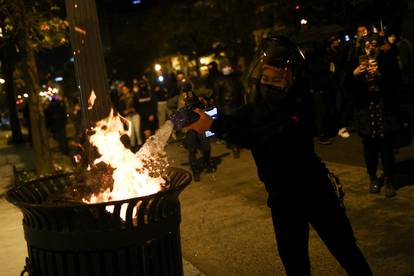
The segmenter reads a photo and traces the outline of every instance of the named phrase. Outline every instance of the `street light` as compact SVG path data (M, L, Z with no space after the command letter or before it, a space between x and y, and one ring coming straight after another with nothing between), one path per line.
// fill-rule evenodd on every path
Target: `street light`
M1 78L0 79L0 84L4 84L5 83L5 79Z
M154 67L154 68L156 71L160 71L161 69L161 65L160 64L156 64Z
M305 25L309 22L307 20L303 18L304 19L301 19L300 23L302 24L300 25Z

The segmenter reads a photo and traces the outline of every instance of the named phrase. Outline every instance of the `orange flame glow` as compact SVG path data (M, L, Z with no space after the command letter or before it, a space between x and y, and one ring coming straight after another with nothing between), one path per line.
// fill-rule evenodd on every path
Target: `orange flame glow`
M156 193L161 190L165 181L161 176L155 177L150 176L150 171L144 166L143 159L148 157L141 150L135 154L129 149L124 146L120 139L122 135L129 134L124 129L123 117L114 116L112 110L110 116L96 123L96 125L92 130L94 134L90 136L89 140L91 144L97 147L98 151L101 156L94 161L95 166L102 161L114 169L112 177L114 181L112 189L108 189L98 195L94 194L88 199L83 199L84 202L89 203L105 202L128 199L128 198L145 196ZM125 221L126 209L121 210L121 216ZM113 212L113 206L108 206L106 211ZM136 211L134 208L133 217Z

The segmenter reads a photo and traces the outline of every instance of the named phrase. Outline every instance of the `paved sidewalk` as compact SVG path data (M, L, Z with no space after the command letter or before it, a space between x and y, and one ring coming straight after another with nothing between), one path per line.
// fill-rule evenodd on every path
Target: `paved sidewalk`
M0 226L0 245L1 249L0 258L0 276L10 276L19 275L23 269L27 252L26 243L24 236L22 225L22 214L20 210L5 200L5 193L12 187L14 179L13 174L13 165L20 169L29 169L33 168L33 158L31 149L28 145L8 146L6 142L7 136L9 132L0 131ZM187 260L183 259L184 276L202 276L203 274ZM67 162L61 155L54 154L54 158L58 159L58 163Z
M257 178L256 169L250 151L242 150L240 159L233 159L228 149L223 145L213 144L212 156L216 158L221 156L217 172L213 174L201 174L201 182L193 182L180 196L182 212L181 236L184 256L201 271L207 275L286 275L277 252L273 229L269 210L266 205L266 193L262 183ZM365 168L332 162L327 162L328 168L339 176L345 190L345 205L358 242L373 270L375 276L414 276L414 172L411 166L411 175L398 174L396 182L400 184L395 198L385 198L383 191L374 195L368 193L368 181ZM311 227L309 243L309 250L313 275L346 275L315 232ZM188 168L179 161L186 160L187 152L178 146L168 148L169 156L174 156L173 165ZM343 149L337 148L337 155L341 154ZM401 159L398 154L399 168Z
M269 211L265 204L266 196L263 186L257 179L255 166L249 151L243 149L240 159L234 160L224 145L213 143L212 155L221 161L215 174L202 174L200 182L190 184L180 196L182 212L181 235L185 276L212 275L284 275L284 271L277 253ZM414 181L412 168L406 170L407 174L399 174L397 179L400 184L397 197L386 200L383 194L373 195L367 193L368 181L364 167L328 162L327 166L339 176L345 188L347 212L353 225L357 239L376 275L385 276L391 275L404 276L414 275ZM0 226L0 243L2 250L0 254L0 275L10 276L17 275L22 271L27 253L21 223L22 216L19 210L9 203L2 197L13 181L13 165L30 166L31 160L30 149L26 146L10 147L2 143L2 132L0 132ZM310 232L310 256L314 275L346 275L333 258L313 230ZM177 143L168 145L167 150L172 166L188 168L184 163L187 159L187 151ZM410 160L409 156L405 153L403 162Z

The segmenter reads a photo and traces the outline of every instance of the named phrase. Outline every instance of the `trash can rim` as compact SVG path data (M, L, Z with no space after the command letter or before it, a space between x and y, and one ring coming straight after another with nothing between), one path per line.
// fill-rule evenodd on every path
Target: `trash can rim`
M162 190L156 193L144 196L137 197L133 197L121 200L93 203L89 204L80 202L74 203L68 203L64 205L54 204L46 203L48 204L40 203L32 203L16 199L11 193L16 192L23 187L33 183L48 179L54 177L61 177L73 175L73 173L63 173L52 176L48 176L34 180L29 181L21 184L8 190L6 194L6 200L17 207L49 209L50 208L60 209L75 208L91 208L95 207L117 205L127 203L135 200L137 201L146 200L160 196L173 193L178 191L181 192L185 187L189 185L192 179L191 174L187 171L181 168L173 167L169 167L169 170L172 170L180 172L187 176L179 183L180 185Z

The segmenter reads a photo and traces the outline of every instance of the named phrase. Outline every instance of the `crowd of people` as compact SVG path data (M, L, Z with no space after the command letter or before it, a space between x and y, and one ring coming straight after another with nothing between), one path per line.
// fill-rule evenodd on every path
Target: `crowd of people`
M401 125L400 101L399 97L401 78L407 70L407 62L399 56L401 40L396 31L390 28L383 32L362 24L356 29L355 40L344 41L339 35L332 36L324 43L305 49L306 79L314 108L313 117L313 134L321 145L330 145L336 135L347 139L353 131L361 136L364 157L370 181L369 193L380 193L380 181L384 182L386 195L390 197L396 195L393 182L396 141L396 135ZM131 124L130 147L135 151L177 110L197 100L205 109L215 105L222 114L230 114L254 98L251 92L242 85L242 75L247 73L240 71L236 64L231 64L228 59L223 59L218 62L213 61L208 66L208 75L199 78L196 74L186 74L182 71L163 73L161 78L150 79L146 76L137 77L130 81L111 81L110 97L115 110L122 116L129 120ZM201 134L190 131L178 130L171 138L180 140L188 151L188 159L195 180L199 182L202 171L213 172L217 169L211 159L211 150L210 139ZM64 153L68 153L69 149L65 131L62 127L66 122L67 118L63 116L65 105L53 99L46 110L47 125ZM80 104L75 101L71 106L70 118L74 120L78 134L80 123ZM241 147L230 142L226 142L235 159L239 157ZM377 176L377 168L380 157L385 171L382 176ZM201 152L201 158L196 157Z
M322 145L329 145L335 136L346 138L353 133L360 135L369 182L368 193L380 193L380 180L384 182L385 196L392 197L396 195L394 183L396 137L401 128L400 91L401 78L405 73L407 62L400 58L398 33L389 28L385 33L360 24L353 40L346 43L338 36L331 36L322 47L315 47L303 52L291 41L283 37L270 35L262 41L255 59L245 73L238 70L237 66L226 59L208 64L209 74L203 78L177 71L164 76L163 81L149 79L145 76L135 78L129 82L119 81L111 82L110 96L114 109L129 121L131 126L130 145L134 152L176 111L189 106L199 115L199 120L191 125L176 130L170 139L181 141L188 152L188 161L195 181L200 181L202 173L216 172L216 166L211 157L211 140L204 132L210 130L227 145L235 159L240 158L240 148L250 149L257 166L259 176L269 194L268 203L271 210L279 252L288 275L311 275L307 246L309 223L313 225L332 253L350 275L372 275L370 268L355 241L351 225L333 188L333 182L330 173L315 153L313 145L314 139ZM53 99L46 110L48 125L63 152L68 152L66 135L61 125L66 125L65 106ZM215 106L219 111L218 119L214 121L202 111ZM76 102L70 117L80 125L80 104ZM247 81L254 84L255 91L249 91L242 84L242 73L248 76ZM381 159L383 167L383 176L378 175L378 163Z
M162 78L162 82L157 78L151 82L145 75L132 80L130 84L123 81L112 81L110 96L113 105L116 111L131 122L131 130L130 143L132 150L138 150L145 140L149 137L176 111L192 104L197 105L205 109L214 106L227 113L243 105L243 89L241 81L241 74L235 71L232 64L226 59L219 63L214 61L209 64L209 74L204 78L187 75L182 71L173 72ZM172 136L172 140L179 140L188 151L188 159L195 181L199 181L202 171L214 172L216 167L211 158L211 149L210 140L204 135L192 131L176 130ZM232 149L234 158L239 158L240 147L229 144L228 148ZM197 158L200 152L201 157Z
M365 162L370 181L369 192L374 193L380 192L379 178L377 174L377 167L381 158L384 173L381 177L385 188L385 195L390 198L396 194L393 182L394 168L394 149L400 146L396 138L401 128L401 120L409 121L409 118L401 118L401 79L408 69L404 66L408 63L400 58L399 41L396 31L390 28L385 31L378 31L365 25L360 25L357 29L355 40L351 43L343 44L336 35L330 38L325 49L319 52L315 50L310 56L310 87L315 106L315 128L319 143L325 145L332 143L332 137L336 135L347 138L353 130L361 137Z

